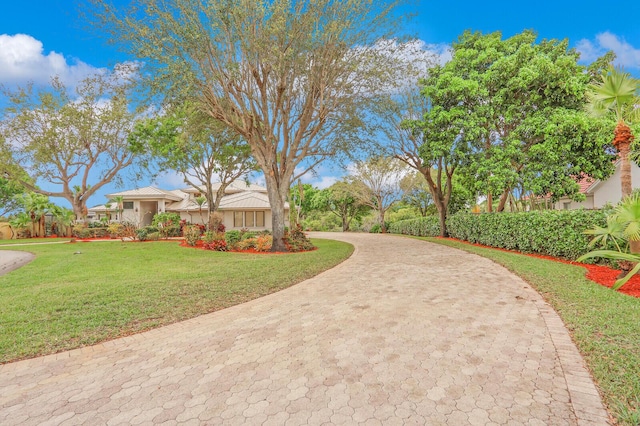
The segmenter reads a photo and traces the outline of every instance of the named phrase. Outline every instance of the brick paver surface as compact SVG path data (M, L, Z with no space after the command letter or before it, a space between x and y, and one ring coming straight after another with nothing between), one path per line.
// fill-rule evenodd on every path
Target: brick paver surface
M0 425L95 425L181 424L318 425L324 424L415 425L604 425L608 419L589 375L557 314L526 283L491 261L446 247L394 236L355 234L318 234L314 235L352 242L357 247L353 256L338 267L288 289L242 305L141 334L77 350L0 366Z

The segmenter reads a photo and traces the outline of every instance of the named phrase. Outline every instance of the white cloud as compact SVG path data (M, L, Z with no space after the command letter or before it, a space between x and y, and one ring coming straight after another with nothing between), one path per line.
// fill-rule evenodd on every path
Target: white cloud
M57 74L65 84L72 85L89 75L103 71L78 60L73 61L70 65L62 54L55 52L45 53L43 43L29 35L23 34L9 35L0 33L0 83L7 85L22 84L32 81L39 84L49 83L51 78Z
M580 52L582 61L588 62L592 62L599 57L611 50L616 54L616 59L614 63L625 68L640 68L640 49L635 47L629 43L623 38L617 35L607 31L597 35L594 41L583 39L576 44L576 49Z
M184 176L177 172L169 170L163 173L156 180L157 185L165 189L177 189L184 188L188 186L184 181Z

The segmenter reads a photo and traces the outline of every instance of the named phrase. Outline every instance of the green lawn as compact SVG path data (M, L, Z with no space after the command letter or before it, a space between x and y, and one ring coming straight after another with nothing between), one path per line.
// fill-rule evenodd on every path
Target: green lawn
M36 259L27 265L0 278L0 363L71 349L138 332L232 306L288 287L332 267L346 259L354 249L347 243L325 240L313 240L319 250L287 255L224 253L180 247L178 242L152 242L138 243L104 242L40 245L19 248L36 254ZM0 250L13 248L5 245Z
M0 247L7 245L15 245L36 244L58 242L67 242L71 240L71 238L31 238L27 239L22 239L4 240L0 239Z
M605 402L620 424L640 426L640 299L615 292L586 279L584 268L514 253L478 247L455 241L432 238L420 238L428 241L461 249L486 257L504 266L530 283L554 308L562 318L589 367L603 395Z

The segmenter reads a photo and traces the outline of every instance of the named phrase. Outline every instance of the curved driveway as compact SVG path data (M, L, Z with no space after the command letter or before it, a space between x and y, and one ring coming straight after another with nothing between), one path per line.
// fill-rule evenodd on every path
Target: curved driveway
M607 415L581 359L557 315L525 282L488 260L450 248L398 236L360 234L312 234L351 242L357 247L353 256L337 267L286 290L238 306L137 335L86 348L0 366L0 425L58 424L244 424L255 425L314 424L395 424L460 425L511 424L544 425L607 424Z

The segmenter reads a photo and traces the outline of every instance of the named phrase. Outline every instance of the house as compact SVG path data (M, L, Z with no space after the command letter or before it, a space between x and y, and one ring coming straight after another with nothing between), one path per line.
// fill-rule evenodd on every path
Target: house
M189 188L173 190L165 190L150 186L106 195L111 201L116 197L122 197L122 214L119 218L116 202L90 208L88 218L92 221L98 221L108 216L110 220L130 222L142 227L151 224L155 214L165 212L178 213L182 219L195 224L206 224L208 220L208 206L206 202L200 207L195 199L201 196L204 189ZM271 210L266 188L258 185L250 184L241 181L230 184L226 189L218 210L223 215L223 223L227 229L271 229ZM288 226L289 205L285 202L285 226ZM212 186L215 192L220 184Z
M595 209L600 209L608 203L615 205L622 199L622 193L620 179L620 166L621 162L617 160L614 174L607 179L602 181L600 180L587 178L580 181L580 192L586 196L585 201L579 202L574 201L567 197L560 198L554 205L554 209L559 210L580 209L578 208ZM631 162L632 188L640 188L640 167L635 162Z

